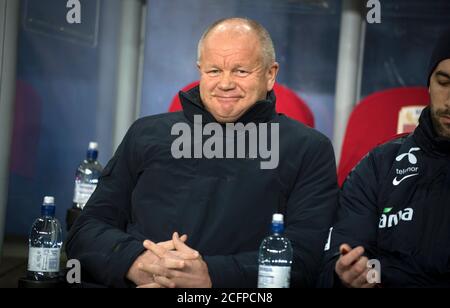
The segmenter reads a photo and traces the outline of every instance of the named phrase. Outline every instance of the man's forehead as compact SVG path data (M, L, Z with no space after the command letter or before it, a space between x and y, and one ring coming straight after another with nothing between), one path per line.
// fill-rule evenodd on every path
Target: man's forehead
M245 66L255 64L255 61L259 62L260 53L257 53L255 49L250 47L242 48L237 48L225 49L217 48L211 47L213 48L205 48L203 52L203 56L201 61L205 65L222 65Z
M254 33L249 33L233 32L229 31L231 32L226 32L212 33L205 38L204 44L206 45L210 44L219 45L217 44L224 45L228 45L232 46L239 45L249 45L254 44L254 42L258 41L258 36Z
M255 47L253 46L225 46L221 47L213 46L208 47L206 45L204 51L207 52L211 53L212 55L229 56L233 55L237 55L250 52L251 53L255 52Z
M257 40L252 41L252 40L244 38L226 38L222 39L219 37L214 37L204 42L203 48L203 53L207 54L210 56L219 56L226 57L235 55L236 56L242 56L247 57L251 54L258 53L259 51L260 45Z

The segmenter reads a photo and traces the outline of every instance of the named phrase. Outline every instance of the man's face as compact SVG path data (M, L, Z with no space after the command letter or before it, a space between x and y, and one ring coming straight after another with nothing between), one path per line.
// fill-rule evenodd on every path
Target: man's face
M220 123L234 122L238 119L253 105L259 100L265 99L268 93L273 87L278 69L278 64L273 62L270 66L264 63L260 45L256 35L251 33L239 33L229 30L210 33L204 41L198 67L200 74L200 94L205 107L214 117Z
M431 114L434 127L439 136L447 138L450 138L450 59L448 59L439 63L439 64L433 73L430 79L430 86L429 88L431 100Z

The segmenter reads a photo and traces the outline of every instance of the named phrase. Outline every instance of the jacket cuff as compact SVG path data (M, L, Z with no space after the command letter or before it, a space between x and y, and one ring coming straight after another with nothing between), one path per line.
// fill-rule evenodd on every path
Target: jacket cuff
M107 275L108 279L108 285L119 288L126 288L135 287L135 284L128 280L126 276L130 268L139 255L143 253L145 250L141 241L133 240L129 242L120 246L118 245L114 250L111 256L109 264L109 271L110 275Z
M338 258L334 258L336 259L331 260L321 269L321 273L317 286L319 288L345 288L335 271L335 266Z
M224 256L204 256L204 260L208 266L208 270L212 285L213 288L227 288L238 287L233 285L233 281L235 281L236 274L234 270L233 271L233 266L232 262L228 257Z

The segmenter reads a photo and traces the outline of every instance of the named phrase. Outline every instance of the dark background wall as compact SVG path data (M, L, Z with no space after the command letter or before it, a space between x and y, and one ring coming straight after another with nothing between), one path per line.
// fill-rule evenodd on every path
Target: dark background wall
M82 1L83 11L81 27L70 27L66 21L66 1L44 0L22 0L21 5L17 73L17 91L11 160L11 166L6 223L6 233L24 235L28 233L34 219L40 215L40 207L44 195L52 195L56 197L57 217L61 222L65 222L65 211L71 206L75 172L78 165L84 157L89 141L99 141L100 161L105 162L111 157L112 121L113 115L116 37L118 30L119 0L95 1Z
M446 27L450 27L450 1L444 0L423 1L417 0L382 0L382 22L378 24L367 25L361 94L365 96L383 89L395 87L422 85L427 86L427 69L433 46L439 35Z

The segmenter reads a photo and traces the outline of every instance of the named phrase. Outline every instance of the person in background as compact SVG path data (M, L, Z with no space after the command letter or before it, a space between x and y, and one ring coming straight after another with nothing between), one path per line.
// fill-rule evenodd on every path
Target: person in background
M326 247L325 264L319 282L320 287L372 288L376 286L389 287L450 287L450 29L439 38L429 65L428 84L431 103L422 113L416 130L411 134L389 142L376 148L365 157L347 178L342 188L337 220L333 227Z

